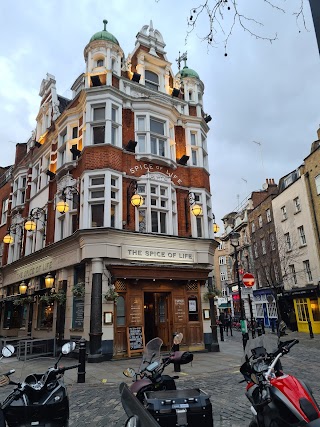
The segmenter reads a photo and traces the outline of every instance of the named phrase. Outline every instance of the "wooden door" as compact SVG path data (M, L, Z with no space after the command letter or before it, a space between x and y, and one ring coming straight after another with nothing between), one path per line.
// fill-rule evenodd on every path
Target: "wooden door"
M170 348L171 343L170 334L169 308L169 298L170 294L166 293L155 293L155 317L156 331L158 336L162 339L164 347Z

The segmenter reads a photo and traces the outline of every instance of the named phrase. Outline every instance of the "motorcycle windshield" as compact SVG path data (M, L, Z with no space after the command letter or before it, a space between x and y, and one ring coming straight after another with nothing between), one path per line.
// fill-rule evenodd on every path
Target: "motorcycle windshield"
M149 341L146 345L143 353L142 360L140 365L139 372L140 372L146 368L149 364L154 362L156 361L160 363L161 357L160 350L163 343L163 341L158 337Z
M246 356L251 359L254 354L260 355L263 353L263 349L265 349L265 352L268 354L274 353L278 348L278 339L277 335L268 334L264 334L253 339L249 339L246 344L245 353L244 357L242 359L243 364L246 360Z

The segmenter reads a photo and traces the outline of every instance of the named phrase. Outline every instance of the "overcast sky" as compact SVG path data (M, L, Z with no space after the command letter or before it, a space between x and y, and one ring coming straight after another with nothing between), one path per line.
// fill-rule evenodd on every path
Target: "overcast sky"
M178 71L176 60L180 52L188 51L187 65L198 73L205 86L204 109L212 118L208 140L213 208L218 224L225 214L233 210L252 191L260 189L266 178L278 179L300 165L309 153L312 141L316 140L320 119L319 109L320 91L320 64L317 44L308 1L304 0L307 31L300 20L299 27L293 14L298 8L300 0L274 0L274 4L285 7L287 14L272 8L262 0L238 0L239 9L248 17L264 23L264 27L254 26L249 27L264 37L278 37L273 43L257 39L237 25L230 39L226 57L222 41L216 48L210 48L199 39L207 30L206 20L202 19L185 44L189 10L199 4L201 0L107 0L17 0L13 3L3 2L1 6L0 25L0 119L1 167L13 164L16 143L26 142L34 128L40 101L39 90L41 82L48 72L56 77L58 94L69 97L71 84L85 68L83 50L93 34L103 29L102 19L108 19L107 30L117 38L126 56L133 51L137 32L152 19L154 27L162 33L166 46L166 52L174 73ZM223 19L227 29L230 16ZM223 40L221 32L217 40Z

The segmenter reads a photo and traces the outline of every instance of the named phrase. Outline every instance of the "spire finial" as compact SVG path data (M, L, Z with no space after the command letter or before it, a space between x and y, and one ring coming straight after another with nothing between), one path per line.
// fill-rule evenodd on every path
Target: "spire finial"
M103 21L104 27L104 31L106 31L106 26L108 22L105 18Z

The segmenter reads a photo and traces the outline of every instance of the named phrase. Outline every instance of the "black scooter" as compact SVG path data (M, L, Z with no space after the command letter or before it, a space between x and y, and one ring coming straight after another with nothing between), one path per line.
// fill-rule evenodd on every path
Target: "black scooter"
M17 386L9 395L1 405L1 413L0 420L0 427L5 427L5 421L1 422L1 418L4 418L8 427L29 427L33 426L44 427L67 427L69 423L69 401L66 388L63 379L63 375L66 370L77 368L79 364L66 367L58 367L58 363L63 355L68 354L75 349L76 344L72 341L63 345L62 350L54 366L49 368L44 374L29 374L22 383L17 383L10 380L8 376L15 372L11 370L0 378L0 386L8 384L13 384ZM6 357L11 356L12 352L7 356L3 354Z

